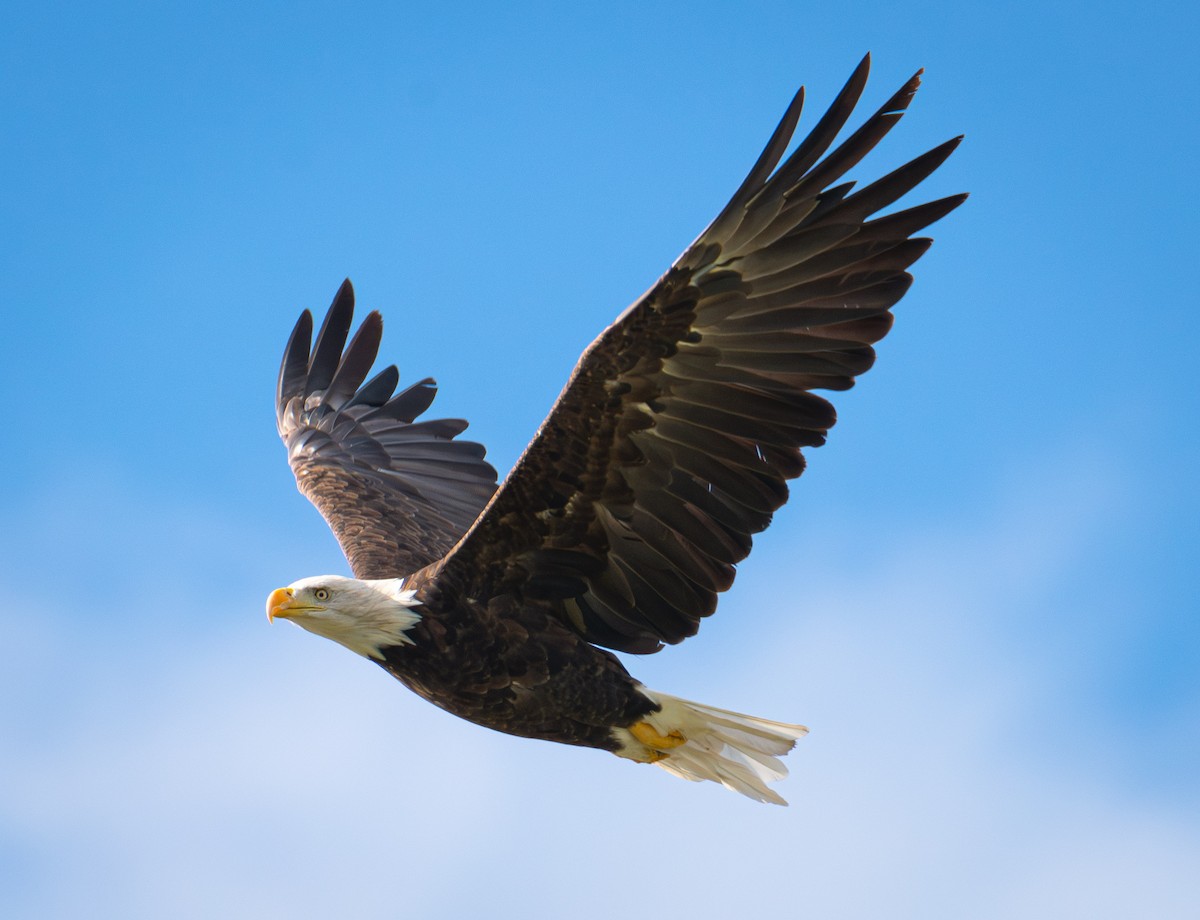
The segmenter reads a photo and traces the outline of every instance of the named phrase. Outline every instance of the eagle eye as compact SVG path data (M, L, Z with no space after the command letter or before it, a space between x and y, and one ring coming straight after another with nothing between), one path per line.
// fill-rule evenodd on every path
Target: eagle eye
M329 589L325 587L318 587L313 590L313 595L315 599L322 602L327 601L330 597L331 593Z

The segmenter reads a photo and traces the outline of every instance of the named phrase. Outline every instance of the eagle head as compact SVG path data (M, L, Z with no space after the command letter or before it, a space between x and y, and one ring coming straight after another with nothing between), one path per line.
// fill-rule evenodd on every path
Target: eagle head
M311 632L339 643L364 657L382 660L384 648L413 643L407 633L422 617L413 609L421 605L414 599L415 591L404 589L404 579L361 580L330 575L305 578L272 592L267 601L267 616L272 622L277 618L287 619Z

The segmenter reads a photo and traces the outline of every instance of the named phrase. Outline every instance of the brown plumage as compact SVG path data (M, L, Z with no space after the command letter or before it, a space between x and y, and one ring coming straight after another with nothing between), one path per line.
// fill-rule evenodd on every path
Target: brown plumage
M958 206L966 196L957 195L876 217L938 167L960 141L951 140L857 191L841 179L898 122L920 82L917 74L839 146L831 148L865 86L869 59L864 59L827 113L780 166L803 106L799 91L758 161L725 209L655 285L587 348L544 424L498 491L480 445L456 440L464 421L415 421L433 399L433 382L427 379L392 397L399 376L391 367L363 385L380 343L381 320L372 312L347 347L354 298L348 282L340 289L311 352L311 317L304 313L285 352L278 390L278 420L300 488L326 516L359 579L403 578L421 617L401 641L371 656L422 696L453 713L505 732L613 750L697 778L714 778L760 799L777 800L760 782L707 773L692 723L674 699L644 690L604 648L645 654L693 635L734 580L736 566L788 496L788 482L805 468L801 448L820 446L836 418L831 404L813 390L846 390L874 361L873 345L890 330L891 309L912 283L907 270L931 244L912 235ZM775 755L789 748L800 727L793 729L741 758L782 772ZM643 750L628 732L647 719L662 726ZM763 720L737 716L739 730L769 734ZM711 722L736 715L688 704ZM667 709L685 741L668 740ZM739 748L719 731L713 744Z

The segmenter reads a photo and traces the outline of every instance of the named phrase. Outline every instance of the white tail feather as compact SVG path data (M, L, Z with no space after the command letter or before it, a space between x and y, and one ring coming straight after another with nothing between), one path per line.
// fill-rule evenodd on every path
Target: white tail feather
M684 743L657 752L661 759L654 760L655 752L621 728L616 731L624 746L619 754L640 761L652 761L670 773L692 781L711 780L758 801L786 805L786 801L766 786L788 775L787 767L778 759L793 748L796 740L809 731L804 726L772 721L696 703L642 687L642 692L662 708L644 719L662 737L683 736Z

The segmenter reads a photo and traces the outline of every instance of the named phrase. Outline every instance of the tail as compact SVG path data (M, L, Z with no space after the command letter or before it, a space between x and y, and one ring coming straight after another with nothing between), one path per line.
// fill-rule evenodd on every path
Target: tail
M711 780L758 801L786 805L786 801L767 787L767 783L781 779L789 773L779 758L789 752L808 729L803 726L772 721L700 704L642 687L642 692L662 708L630 728L614 730L622 745L617 754L637 761L654 763L671 773L691 781Z

